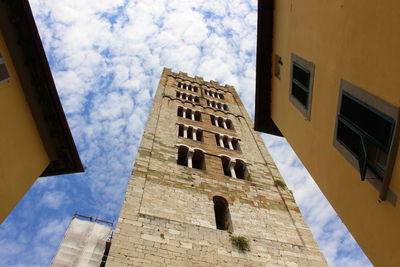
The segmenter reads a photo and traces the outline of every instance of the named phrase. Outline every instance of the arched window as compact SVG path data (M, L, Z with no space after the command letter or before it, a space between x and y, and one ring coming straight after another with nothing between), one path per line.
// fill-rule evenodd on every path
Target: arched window
M204 152L200 150L196 149L194 151L192 162L193 160L192 165L193 163L192 167L198 169L205 169L204 156Z
M188 166L188 160L187 156L189 151L189 148L181 145L181 146L178 147L178 158L177 162L179 165Z
M222 197L218 196L214 196L213 199L214 205L214 209L216 224L217 229L226 231L233 232L233 230L230 213L229 210L229 205L227 201Z
M238 139L234 138L232 140L232 145L234 150L236 150L240 151L240 147Z
M178 88L181 88L182 84L181 82L178 82Z
M195 111L195 120L197 121L201 121L201 113L199 111Z
M197 129L196 132L196 136L198 141L202 141L203 139L203 131L201 129Z
M236 177L239 179L247 179L248 177L248 173L246 165L244 161L237 159L236 161L235 168L234 166Z
M226 123L225 121L227 128L228 129L233 129L233 124L231 120L230 119L226 119Z
M183 112L184 108L180 106L178 106L177 111L177 116L181 117L185 117L183 115Z

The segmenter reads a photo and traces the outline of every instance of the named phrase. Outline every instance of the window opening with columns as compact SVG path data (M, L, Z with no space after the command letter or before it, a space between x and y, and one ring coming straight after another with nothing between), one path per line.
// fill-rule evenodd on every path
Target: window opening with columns
M221 110L226 111L228 110L228 108L227 104L222 103L211 100L207 100L207 104L210 108L211 107Z
M226 118L220 117L214 115L210 115L212 125L226 129L233 129L233 124L231 120Z
M247 179L249 176L245 162L239 159L233 159L227 156L223 155L221 157L221 161L225 175L228 176L235 178L242 179Z
M177 116L192 120L197 121L201 121L201 113L198 111L187 108L180 106L179 106L177 110Z
M198 88L197 86L193 86L189 84L181 83L183 82L178 82L178 88L184 89L194 92L198 92Z
M195 141L202 141L202 139L203 133L202 135L202 130L196 127L180 124L178 126L178 136L194 140Z
M180 165L186 166L190 168L203 169L205 169L204 157L204 153L205 152L200 149L196 148L191 148L184 145L178 145L178 156L177 163Z
M224 99L224 95L221 93L213 91L206 89L204 89L204 91L205 95L216 98L220 99Z
M216 228L220 230L224 230L229 232L233 232L231 217L229 209L229 205L225 198L219 196L215 196L213 197L214 209L216 225Z
M238 139L235 138L227 135L219 134L215 134L215 137L217 145L221 147L226 148L233 150L240 150Z
M181 99L189 101L198 103L199 102L199 98L200 97L196 96L189 94L178 91L176 91L176 97Z

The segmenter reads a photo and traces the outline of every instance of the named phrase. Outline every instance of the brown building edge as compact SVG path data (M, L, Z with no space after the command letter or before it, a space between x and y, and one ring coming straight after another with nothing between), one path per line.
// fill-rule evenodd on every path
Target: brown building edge
M272 67L272 49L273 27L273 20L274 0L258 0L257 44L256 67L256 81L254 127L255 130L278 136L283 136L281 132L271 118L270 104L271 100L271 89Z
M35 23L28 0L5 0L0 3L0 25L6 42L18 73L21 77L21 81L27 102L28 102L42 140L48 154L50 161L48 166L40 176L47 176L83 172L84 168L82 164L63 110L40 37Z

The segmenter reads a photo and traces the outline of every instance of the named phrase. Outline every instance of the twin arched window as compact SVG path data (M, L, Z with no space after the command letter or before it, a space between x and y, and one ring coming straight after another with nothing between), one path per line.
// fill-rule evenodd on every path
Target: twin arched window
M178 148L178 158L177 163L180 165L186 166L190 168L203 169L205 169L204 152L203 150L196 148L191 148L184 145L179 145Z
M233 159L227 156L223 155L221 157L221 162L223 167L224 173L227 176L240 179L247 179L249 175L248 172L247 167L245 162L239 159Z

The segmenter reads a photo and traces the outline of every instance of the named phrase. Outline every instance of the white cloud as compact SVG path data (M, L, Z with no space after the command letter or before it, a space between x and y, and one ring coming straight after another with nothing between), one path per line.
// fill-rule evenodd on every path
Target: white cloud
M46 192L43 196L41 203L48 207L52 209L58 209L62 205L65 200L65 193L60 191L53 191L51 192Z

